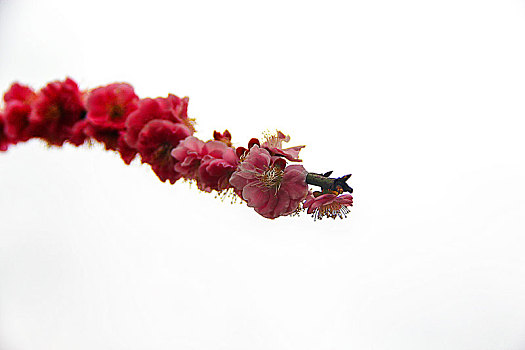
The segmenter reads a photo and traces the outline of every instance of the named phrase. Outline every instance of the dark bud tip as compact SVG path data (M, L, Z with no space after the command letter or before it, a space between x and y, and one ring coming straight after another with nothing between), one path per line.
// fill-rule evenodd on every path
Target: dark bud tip
M239 156L239 158L243 156L247 151L247 149L243 147L237 147L236 150L236 154L238 158Z
M256 138L252 138L248 143L248 148L250 149L253 145L258 144L256 145L260 146L260 143L258 139Z

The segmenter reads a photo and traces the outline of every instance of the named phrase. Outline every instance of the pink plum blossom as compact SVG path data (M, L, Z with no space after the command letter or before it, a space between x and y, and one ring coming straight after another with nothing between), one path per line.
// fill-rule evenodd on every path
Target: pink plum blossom
M307 209L307 213L312 215L315 219L322 219L323 217L327 217L335 219L337 217L344 218L349 211L347 207L353 205L353 197L349 194L340 194L337 192L330 191L326 193L317 192L313 193L309 192L303 205L304 208Z
M229 180L232 174L237 168L239 160L233 148L229 147L221 141L211 140L204 144L202 151L205 154L202 159L198 171L198 179L197 184L199 188L204 191L209 192L212 190L221 191L230 187Z
M306 181L307 172L302 165L291 165L287 166L283 158L279 157L272 157L268 151L254 144L250 149L244 160L230 178L230 183L235 189L238 194L246 201L248 206L253 207L255 211L264 217L272 219L284 215L292 214L299 206L300 202L305 198L308 192Z
M171 155L178 161L175 165L175 170L180 173L184 177L190 179L196 178L201 161L205 154L203 151L204 146L204 142L193 136L189 136L179 143L177 147L173 149Z

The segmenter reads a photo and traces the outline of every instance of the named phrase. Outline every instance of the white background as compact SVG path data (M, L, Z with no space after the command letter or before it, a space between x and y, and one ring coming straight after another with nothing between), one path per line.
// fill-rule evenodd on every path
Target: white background
M242 145L266 129L282 129L293 138L290 145L307 144L301 155L308 170L319 172L334 170L334 175L354 174L349 184L355 188L355 205L348 220L314 222L309 216L266 220L244 205L229 205L182 183L162 184L147 166L136 162L127 167L117 155L98 148L47 148L37 140L21 144L0 155L0 349L127 349L517 349L525 349L525 128L525 2L521 0L360 1L145 1L0 1L0 89L3 93L16 80L38 89L50 81L72 76L84 90L120 80L132 83L140 97L165 96L169 93L190 97L190 115L198 119L198 137L208 140L213 130L231 130L235 144Z

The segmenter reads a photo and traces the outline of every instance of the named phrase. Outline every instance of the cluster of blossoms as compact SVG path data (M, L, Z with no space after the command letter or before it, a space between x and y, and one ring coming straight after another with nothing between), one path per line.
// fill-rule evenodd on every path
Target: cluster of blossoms
M349 176L337 179L330 178L326 175L308 173L302 165L290 163L300 163L299 152L304 146L283 148L283 143L291 139L279 131L274 135L267 135L262 142L255 138L250 140L247 147L233 147L229 131L214 132L213 139L205 142L195 137L195 121L187 116L188 98L180 98L171 94L164 98L139 98L128 83L115 83L82 92L71 78L62 81L52 82L37 92L26 86L15 82L4 96L4 108L0 112L0 151L6 151L12 145L34 138L42 139L50 145L61 146L66 142L78 146L96 141L102 143L106 149L118 152L125 163L129 164L137 157L144 163L148 163L161 181L174 183L181 178L195 182L199 190L207 192L230 193L239 197L263 217L273 219L281 216L294 215L306 209L315 219L345 217L353 203L351 195L342 192L352 192L345 182ZM320 186L322 191L311 192L307 184Z

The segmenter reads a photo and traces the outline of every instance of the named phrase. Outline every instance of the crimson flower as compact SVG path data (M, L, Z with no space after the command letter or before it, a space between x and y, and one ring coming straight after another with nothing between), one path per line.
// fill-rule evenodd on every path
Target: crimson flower
M82 119L73 126L71 135L68 141L76 146L80 146L87 140L93 139L104 144L106 150L114 150L118 152L125 163L129 165L133 160L137 154L137 150L131 147L125 142L124 137L125 131L109 128L104 128L94 125L88 119Z
M4 132L4 118L3 114L0 113L0 151L6 151L8 148L10 143L6 136Z
M117 150L119 153L123 161L128 165L134 160L138 152L135 148L130 147L125 140L125 133L121 130L118 141Z
M82 145L87 139L92 139L104 144L106 150L117 150L119 139L121 136L121 131L117 129L108 127L103 127L93 124L89 119L84 119L79 121L73 126L71 134L68 140L71 143L77 146Z
M4 129L6 136L10 138L14 144L29 140L32 136L32 128L29 119L31 111L31 106L22 102L14 100L6 105L4 119L5 124Z
M26 103L30 103L35 96L34 91L30 87L17 83L13 83L10 88L4 95L4 101L7 103L14 101L17 101Z
M292 165L286 166L286 162L283 158L271 156L269 152L255 144L250 149L244 160L230 178L230 183L235 189L238 194L246 201L248 206L253 207L256 212L267 218L273 219L280 216L292 214L299 206L300 202L304 199L308 192L306 181L307 172L302 165Z
M330 191L326 192L315 192L313 193L309 192L307 198L303 204L303 208L307 209L307 213L312 215L315 219L321 219L325 217L336 219L337 217L341 218L346 217L346 214L350 212L347 207L353 205L353 197L349 194L340 194L334 191Z
M91 125L87 119L83 119L74 124L73 126L68 141L72 144L76 146L78 146L82 145L85 141L89 139L90 137L86 131L87 127Z
M135 146L142 158L142 162L150 164L152 168L159 178L163 181L169 180L172 184L180 178L182 175L174 170L175 160L171 155L172 150L183 140L191 134L190 130L185 125L178 123L174 123L167 120L160 120L156 119L147 123L138 136L138 141Z
M122 83L115 83L106 86L97 88L91 91L87 100L87 119L91 121L94 125L100 126L104 128L123 129L127 118L129 114L138 108L139 97L134 92L133 87L128 84Z
M194 132L193 124L192 120L187 117L187 110L188 98L180 98L171 94L166 98L159 98L153 99L147 98L139 101L138 108L129 115L126 121L126 130L124 136L124 142L130 147L127 149L136 149L140 154L142 158L142 162L150 164L152 168L162 181L168 180L173 183L182 176L174 167L176 161L171 155L172 150L183 140Z
M50 144L55 145L62 145L71 135L73 125L78 121L83 118L85 111L82 101L81 93L78 88L78 86L72 79L68 78L62 82L57 81L50 83L39 92L33 102L29 122L34 125L36 136L43 138Z
M26 141L32 137L32 129L29 121L29 117L31 110L31 104L36 95L31 88L15 82L4 95L4 100L6 104L4 119L4 131L6 136L14 143Z
M179 123L187 127L191 134L193 134L194 130L192 122L187 116L187 109L188 99L186 98L181 99L174 95L169 94L167 98L159 98L153 99L149 98L143 99L139 101L138 109L131 113L128 117L125 124L127 129L125 139L129 146L136 147L138 140L139 134L146 124L153 120L157 119L170 121L174 123Z
M174 121L183 124L190 130L192 134L195 132L194 123L194 119L188 118L187 111L188 107L189 99L188 97L180 98L177 95L169 94L167 98L162 100L166 108L171 109L172 118L174 118Z

